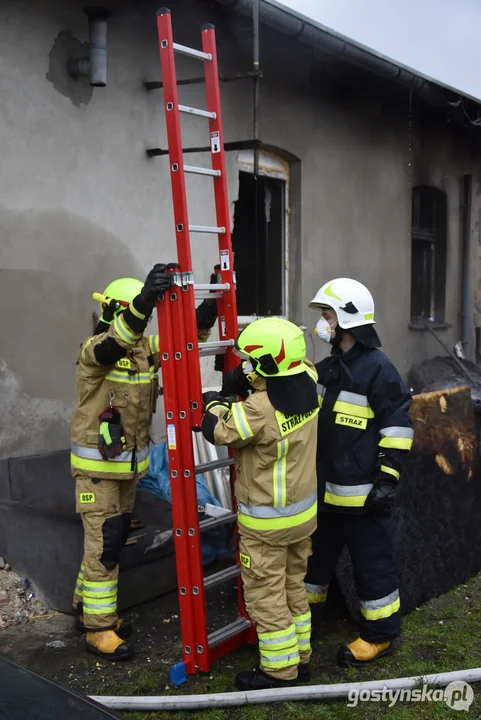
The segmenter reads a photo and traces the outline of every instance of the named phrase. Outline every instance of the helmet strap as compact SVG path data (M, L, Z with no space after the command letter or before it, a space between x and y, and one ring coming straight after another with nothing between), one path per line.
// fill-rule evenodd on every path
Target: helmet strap
M333 347L339 347L340 344L342 340L343 331L338 322L335 329L335 333L330 342Z

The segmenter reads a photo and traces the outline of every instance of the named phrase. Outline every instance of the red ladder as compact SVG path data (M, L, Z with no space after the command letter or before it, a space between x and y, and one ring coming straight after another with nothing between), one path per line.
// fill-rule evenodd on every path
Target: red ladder
M243 604L239 562L232 567L204 578L201 553L201 533L220 524L234 522L236 515L231 513L219 518L209 518L199 523L196 487L196 474L232 464L232 459L195 466L191 430L199 430L202 416L202 390L199 355L225 353L224 372L235 367L238 361L232 351L238 332L237 313L232 251L215 34L214 26L209 24L202 27L202 51L174 43L170 10L163 8L157 11L157 20L172 189L178 260L178 265L172 268L174 285L157 304L170 476L182 642L183 661L171 668L171 681L177 685L185 681L186 677L199 671L207 672L215 659L246 642L256 642L256 636ZM209 120L212 168L185 165L183 159L180 113L189 113ZM185 181L186 172L213 177L217 227L189 225ZM207 104L207 111L179 104L175 64L175 52L197 59L204 64ZM208 633L205 600L205 589L238 577L238 617L233 623L213 633ZM218 235L221 282L214 285L194 285L189 233L205 233ZM219 341L198 344L196 322L195 297L211 297L212 290L216 293L218 308Z

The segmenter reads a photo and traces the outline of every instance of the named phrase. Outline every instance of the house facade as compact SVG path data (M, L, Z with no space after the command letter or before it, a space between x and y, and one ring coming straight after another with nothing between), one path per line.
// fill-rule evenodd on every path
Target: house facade
M477 128L466 119L472 108L415 78L389 77L353 61L262 23L259 122L259 177L254 177L253 78L231 79L252 70L252 19L216 0L172 0L171 8L176 42L199 48L201 24L213 21L217 31L225 142L242 144L226 153L240 316L243 322L256 315L283 315L305 326L310 357L319 360L325 351L312 332L318 316L307 305L321 284L332 277L354 277L369 286L375 298L378 328L385 350L404 375L414 363L439 353L440 348L425 327L427 322L450 348L461 339L473 360L478 348L481 317L480 257L481 163ZM69 421L75 402L75 365L80 343L93 331L94 293L119 276L144 278L153 263L176 260L168 158L164 155L149 157L146 150L167 148L161 89L147 90L144 83L160 80L156 4L147 0L104 0L103 5L113 13L108 20L108 71L106 87L91 87L88 78L72 78L68 61L88 56L88 22L81 0L4 0L0 12L0 458L47 453L69 447ZM189 217L193 224L215 225L211 179L197 176L188 178ZM215 239L192 235L192 250L196 282L207 282L217 258ZM205 121L188 116L183 123L184 147L205 147L209 141ZM181 101L190 106L205 107L204 85L190 84L180 87ZM180 79L198 78L200 69L195 60L180 57L177 64ZM210 357L203 361L205 386L219 383ZM192 164L209 165L209 152L192 154ZM156 436L162 437L162 413L158 413Z

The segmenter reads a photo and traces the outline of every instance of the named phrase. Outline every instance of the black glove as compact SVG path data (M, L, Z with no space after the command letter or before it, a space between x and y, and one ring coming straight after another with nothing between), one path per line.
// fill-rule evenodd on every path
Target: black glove
M102 315L100 321L110 324L112 323L115 317L115 313L122 307L121 303L117 300L111 299L108 305L105 306L102 311Z
M243 371L242 363L235 368L224 375L221 393L225 396L238 395L244 399L248 397L249 393L252 389L248 380Z
M153 308L158 299L166 290L172 286L172 275L166 272L167 265L158 263L153 268L149 273L146 279L143 287L140 293L143 302Z
M213 297L213 298L206 299L197 307L196 312L197 327L202 330L211 329L215 323L217 318L217 298ZM216 265L214 268L214 272L210 278L210 284L219 284L221 280L220 274L216 274L216 271L220 270L220 265Z
M106 460L119 456L125 448L125 439L121 422L121 417L119 412L116 407L109 406L99 415L100 425L98 440L98 448L103 459Z
M389 513L394 505L397 493L397 489L398 483L393 477L384 473L380 473L374 481L374 485L367 497L364 506L368 511L375 513Z
M204 409L204 413L208 411L212 407L216 406L220 406L224 407L228 410L231 406L230 402L220 393L212 391L203 394Z
M221 353L222 354L217 354L215 357L214 366L214 370L219 372L223 372L224 371L225 359L225 354Z

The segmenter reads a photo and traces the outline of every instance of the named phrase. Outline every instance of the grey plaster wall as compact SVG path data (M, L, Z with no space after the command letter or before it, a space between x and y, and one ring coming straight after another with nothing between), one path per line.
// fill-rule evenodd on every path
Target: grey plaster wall
M69 54L85 55L88 30L81 0L5 0L0 6L0 377L0 458L59 450L68 446L69 420L75 400L75 363L79 346L92 329L93 291L101 291L114 278L125 275L143 278L154 262L176 259L167 159L148 160L145 148L166 145L161 91L147 93L141 83L160 78L154 2L104 1L114 12L109 21L108 87L93 90L85 80L72 81L64 68ZM316 316L306 306L321 283L333 276L352 275L370 286L376 298L380 333L387 351L404 373L416 361L437 351L430 336L409 331L410 275L410 197L412 184L432 183L449 193L447 320L453 327L442 335L449 344L459 339L460 267L459 176L465 172L480 172L462 141L452 140L449 128L423 137L415 127L413 149L409 153L408 104L390 108L388 103L347 93L334 97L309 80L310 59L296 43L266 31L260 120L262 141L297 158L291 202L296 231L293 237L292 319L309 324L310 354L319 358L323 351L310 334ZM177 42L199 46L199 25L213 19L216 23L223 72L247 70L250 63L251 42L249 24L233 13L220 13L201 0L177 0L172 9ZM252 138L252 83L242 81L221 86L226 141ZM187 179L191 223L215 224L210 180L198 177ZM217 259L216 240L194 235L192 245L196 281L206 282ZM184 123L184 145L205 144L208 136L204 121L189 116ZM181 98L187 105L205 106L203 86L182 87ZM236 155L228 154L228 180L231 203L236 199L238 186ZM199 75L199 64L187 59L178 60L179 77ZM213 357L204 362L204 384L214 385ZM162 437L161 412L157 415L155 438ZM209 157L195 156L195 163L208 163Z

